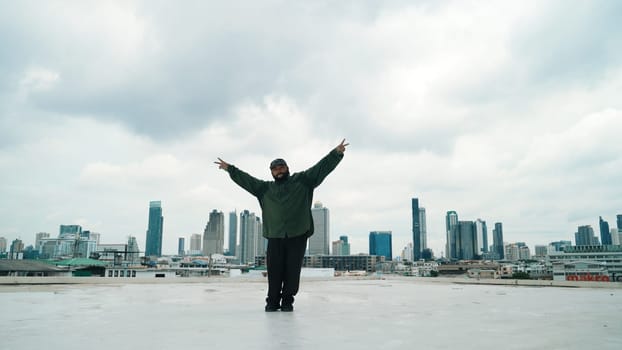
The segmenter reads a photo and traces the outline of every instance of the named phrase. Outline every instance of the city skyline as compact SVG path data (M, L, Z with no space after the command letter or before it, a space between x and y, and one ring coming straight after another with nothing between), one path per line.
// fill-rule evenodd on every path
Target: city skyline
M344 138L351 144L338 168L316 189L314 200L323 202L331 211L331 239L347 234L353 253L366 251L368 231L391 229L395 253L412 241L411 197L419 198L426 210L427 244L438 256L446 245L445 212L455 209L462 220L486 220L489 238L495 222L502 222L504 239L533 245L572 238L579 225L591 225L599 237L599 215L612 226L622 209L622 144L618 139L622 123L622 51L621 2L602 0L569 5L564 2L425 2L378 2L249 3L243 12L237 3L189 2L184 4L116 1L58 2L8 2L2 5L0 38L7 48L0 57L0 236L32 242L37 232L55 232L59 224L76 224L102 235L103 242L122 242L131 234L145 247L145 203L158 198L165 208L163 253L177 252L177 237L203 232L210 210L261 212L257 201L232 183L213 162L219 157L260 179L271 180L268 164L275 158L285 158L292 172L308 169Z
M218 239L224 250L230 250L230 245L232 241L230 226L231 215L237 213L237 209L229 213L229 219L224 221L224 211L213 209L207 214L208 225L205 226L203 234L190 233L186 234L167 234L165 230L160 233L163 242L171 241L171 244L162 244L163 247L171 246L170 250L163 250L161 255L175 255L178 251L181 237L189 241L188 254L205 253L205 234L208 229L210 218L215 217L218 223ZM584 244L591 242L590 244L601 244L600 240L591 224L580 225L567 237L560 237L547 241L527 243L519 237L509 239L504 235L503 222L495 222L492 230L486 233L485 240L492 251L503 252L505 244L521 243L527 246L535 253L536 246L548 246L551 242L566 241L571 241L573 245L577 242ZM248 210L241 210L239 219L234 215L236 228L252 235L252 241L245 241L246 246L245 251L252 251L252 256L259 254L261 241L259 237L261 233L261 217ZM482 244L478 230L478 224L483 223L483 227L486 228L486 221L480 218L463 220L458 221L457 212L452 210L445 213L446 228L450 228L450 217L455 216L455 224L470 222L473 226L469 236L470 244L473 244L469 257L476 255ZM155 221L163 220L162 211L162 201L149 201L150 213L148 220L153 215ZM86 228L74 224L59 224L59 238L66 234L74 234ZM351 249L351 254L369 254L369 232L383 232L375 230L369 230L361 234L365 235L365 247L357 246ZM52 233L46 232L38 232L33 235L35 243L31 243L26 237L15 237L23 242L24 246L31 245L35 246L40 237L49 238ZM413 244L412 240L402 244L393 240L391 248L395 259L406 246ZM322 220L325 220L330 231L330 225L328 219L328 208L324 207L322 203L316 201L314 205L317 214L317 210L323 211ZM495 236L497 228L501 228L501 238L504 244L495 248L496 241ZM432 250L436 258L447 257L446 249L438 251ZM136 237L136 235L128 235L118 242L107 241L105 233L103 233L104 242L108 244L124 242L128 236ZM240 249L242 231L235 230L238 245L236 248ZM615 214L616 222L611 230L618 229L615 225L621 222L622 214ZM99 240L102 232L88 232ZM347 233L338 235L359 238L356 234ZM5 238L7 246L14 240L0 235L0 238ZM146 247L146 243L138 241L138 245L141 250ZM328 237L320 240L316 237L323 247L325 239L335 241ZM417 198L411 198L411 213L413 203L418 202ZM238 222L243 222L243 216L249 220L238 227ZM451 231L442 234L449 239ZM598 216L598 225L603 220L603 216ZM224 231L228 232L227 242L224 238ZM333 254L331 250L325 254ZM388 228L386 232L393 232ZM195 241L192 236L197 236ZM588 236L592 238L583 238ZM447 247L446 243L443 248Z

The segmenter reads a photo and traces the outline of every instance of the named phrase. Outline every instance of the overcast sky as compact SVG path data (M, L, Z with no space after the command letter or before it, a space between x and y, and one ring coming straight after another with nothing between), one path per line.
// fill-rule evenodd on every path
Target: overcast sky
M439 257L445 248L445 213L454 209L461 220L487 220L490 238L495 221L503 223L505 242L524 241L530 246L561 240L573 240L578 225L592 225L597 235L599 215L615 227L615 214L622 214L622 25L622 1L200 1L0 1L0 236L33 244L36 232L48 232L56 238L61 224L80 224L84 229L101 233L102 243L122 243L132 234L144 250L149 201L162 200L164 219L163 253L176 253L177 238L203 232L210 210L261 212L257 201L234 183L213 162L218 156L259 178L270 179L268 163L277 156L287 160L292 172L308 169L344 138L350 143L342 162L315 192L315 199L330 209L331 240L347 234L354 253L367 252L369 231L392 230L394 256L412 240L410 204L414 196L427 211L428 244Z

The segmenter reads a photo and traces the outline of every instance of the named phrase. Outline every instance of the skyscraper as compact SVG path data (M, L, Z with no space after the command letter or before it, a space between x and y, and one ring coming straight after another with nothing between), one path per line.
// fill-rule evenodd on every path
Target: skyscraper
M419 207L419 218L421 237L421 252L422 252L428 248L427 245L427 234L426 213L426 209L423 207Z
M477 242L475 224L473 221L459 221L458 224L451 229L455 244L455 255L452 257L460 260L470 260L475 258L477 249Z
M7 241L5 237L0 237L0 253L5 253L7 250Z
M60 225L59 236L58 238L65 239L74 239L79 236L82 231L82 227L79 225Z
M200 234L192 234L190 240L190 249L189 254L192 255L200 255L202 252L202 238Z
M15 239L12 243L10 247L9 254L9 259L14 259L16 260L21 259L24 249L24 245L21 239Z
M483 219L478 218L475 223L476 227L477 243L477 249L476 254L480 255L484 253L488 252L488 245L487 228L486 221L482 220Z
M622 233L622 214L618 214L617 216L616 214L617 222L617 226L618 232Z
M238 212L234 211L229 213L229 239L228 237L229 254L231 256L236 256L237 238L237 213Z
M178 255L183 256L185 255L185 238L183 237L179 237L178 242Z
M240 240L238 256L241 264L254 263L255 257L255 244L256 238L255 238L257 226L257 220L255 214L251 213L247 210L245 210L240 213L239 227L240 225Z
M203 254L207 256L211 256L213 254L222 254L224 249L224 214L214 209L209 215L209 219L204 231L203 242Z
M602 245L612 245L612 239L610 231L608 222L604 220L603 220L602 216L599 216L599 224L601 241Z
M621 244L620 237L622 234L619 233L617 228L611 228L610 231L611 236L612 240L612 245L619 245Z
M36 234L35 245L36 250L39 251L39 250L41 246L41 240L44 239L49 238L50 236L50 234L45 232L40 232Z
M349 256L350 254L350 246L348 242L348 237L346 236L340 236L340 239L332 242L332 249L331 254L337 256Z
M593 228L589 225L578 226L578 230L575 234L575 246L588 245L594 245L598 244L597 238L594 236L594 232Z
M267 239L263 235L263 228L260 216L256 216L255 221L255 247L254 256L266 256L267 254L266 249L267 251Z
M497 254L498 259L504 259L505 255L504 253L503 232L503 227L501 222L497 222L496 224L495 222L495 227L493 230L493 240L494 252L496 256Z
M418 198L412 198L411 201L412 230L413 244L413 261L417 261L421 259L421 251L423 250L422 239L421 225Z
M446 249L445 254L446 258L450 259L456 255L455 249L456 245L455 240L456 236L455 232L452 232L452 229L457 226L458 222L458 215L456 211L448 211L446 215L446 233L447 237L446 242Z
M308 255L329 255L330 231L329 209L323 206L321 202L315 202L311 212L313 220L314 234L309 239L309 244Z
M388 260L392 260L392 231L372 231L369 235L369 254L372 255L384 256Z
M149 214L148 229L146 233L146 243L145 256L154 256L158 257L162 255L163 222L161 201L150 201Z

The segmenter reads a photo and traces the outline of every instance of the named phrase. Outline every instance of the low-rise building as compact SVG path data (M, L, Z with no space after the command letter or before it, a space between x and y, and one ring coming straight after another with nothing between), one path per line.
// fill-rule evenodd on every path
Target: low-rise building
M547 265L552 266L554 280L568 280L568 276L580 276L595 273L600 273L601 268L605 269L610 282L622 282L622 246L606 245L585 245L566 247L560 252L549 252L547 259ZM592 264L586 267L586 263ZM580 269L588 269L583 271Z

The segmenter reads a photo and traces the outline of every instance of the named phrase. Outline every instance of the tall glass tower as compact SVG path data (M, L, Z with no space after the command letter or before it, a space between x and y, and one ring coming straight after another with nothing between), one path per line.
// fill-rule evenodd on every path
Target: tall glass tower
M459 221L459 222L456 228L458 233L457 238L457 258L462 259L469 260L474 259L477 254L477 243L476 226L473 221Z
M494 252L497 255L498 259L504 259L505 257L503 239L503 230L502 223L500 222L496 222L493 231L493 242Z
M456 240L457 232L458 219L458 215L456 211L448 211L446 214L446 236L447 234L446 243L446 247L445 256L449 259L453 258L457 258Z
M329 209L323 206L321 202L316 202L311 210L314 228L314 234L309 238L308 249L308 255L329 255L330 232L330 226Z
M371 255L384 256L388 260L392 260L392 231L372 231L369 235L369 254Z
M589 225L578 226L578 230L575 234L575 245L579 246L586 245L598 245L598 239L594 236L594 232L593 228Z
M602 219L604 218L600 217L599 218L599 223L601 242L602 245L612 245L612 238L608 222Z
M238 212L234 211L229 213L229 234L228 241L229 251L229 255L234 256L236 256L237 236L237 213Z
M203 242L203 254L207 256L211 256L213 254L222 254L224 247L224 213L214 209L209 215L209 219L204 231Z
M162 255L163 220L161 201L150 201L148 229L146 233L146 243L145 256L154 256L158 257Z
M178 255L180 256L184 256L185 254L185 238L183 237L179 237L178 240Z
M419 205L418 198L412 198L411 201L412 228L413 244L413 261L417 261L421 259L421 253L423 249L422 238L421 223L420 210Z
M488 252L488 245L487 226L486 221L478 218L475 223L476 227L477 237L477 250L476 254L479 255Z
M240 213L239 221L240 227L240 239L238 256L241 264L254 263L255 257L255 234L262 234L256 232L257 229L256 218L255 214L248 211L249 210L245 210Z

